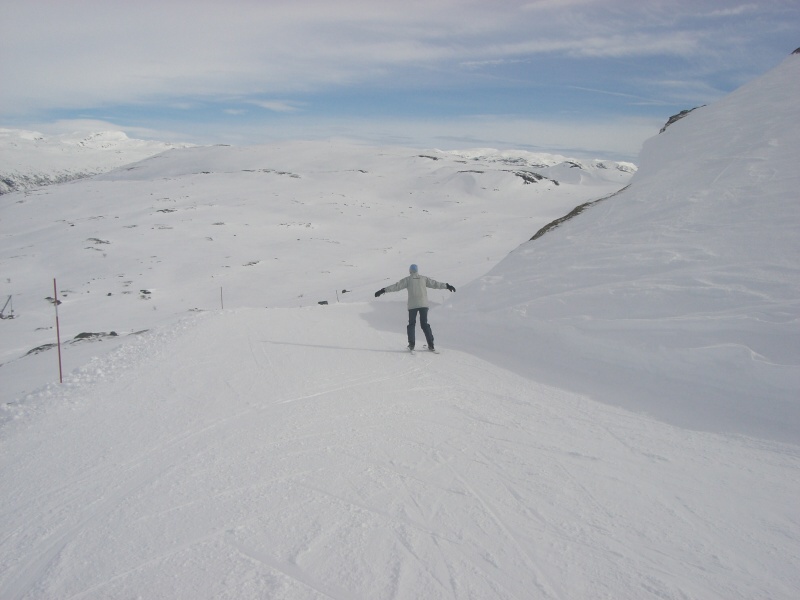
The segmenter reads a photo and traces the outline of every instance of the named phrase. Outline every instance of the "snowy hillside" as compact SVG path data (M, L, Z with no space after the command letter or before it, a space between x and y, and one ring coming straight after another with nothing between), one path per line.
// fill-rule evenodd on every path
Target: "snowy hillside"
M93 179L0 197L3 236L0 242L1 298L11 296L17 319L3 321L0 361L6 381L1 394L6 401L52 380L52 353L28 355L30 351L54 342L51 280L58 278L64 334L69 341L83 333L128 334L148 329L197 309L305 306L340 300L367 300L375 289L401 277L412 260L423 264L427 271L460 283L479 277L536 229L579 203L616 190L630 180L631 164L585 165L586 180L571 185L537 175L537 168L566 161L565 157L520 153L514 165L509 165L503 153L483 151L470 156L444 152L350 146L339 143L296 143L261 147L197 147L169 151ZM84 363L84 352L101 352L82 343L67 347L69 369Z
M17 600L47 598L529 599L794 600L800 587L800 464L797 392L800 281L796 160L800 148L799 55L720 102L694 111L646 144L640 171L627 164L487 151L443 152L309 143L253 148L189 148L168 152L93 179L0 197L0 268L17 314L2 326L0 442L0 597ZM431 277L455 285L456 293L431 289L431 320L440 354L405 351L405 295L373 296L374 291L403 277L412 261ZM54 383L52 276L58 276L65 371L64 384ZM580 204L595 202L532 242L521 243Z
M792 55L779 67L712 106L697 109L645 144L639 171L628 188L513 252L488 274L466 287L449 307L452 335L472 341L479 323L483 342L475 351L527 375L628 408L645 411L678 425L800 442L800 205L797 200L797 163L800 147L800 55ZM525 352L509 357L505 349L509 343ZM459 335L463 322L470 323L473 331Z
M70 181L109 171L120 166L137 161L172 148L184 147L187 145L132 139L128 138L124 132L114 131L65 134L54 136L46 136L38 132L0 128L0 194Z

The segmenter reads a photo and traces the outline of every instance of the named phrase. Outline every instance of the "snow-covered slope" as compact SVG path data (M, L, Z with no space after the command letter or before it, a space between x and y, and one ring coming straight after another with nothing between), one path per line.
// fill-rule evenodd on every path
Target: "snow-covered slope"
M251 149L197 148L171 151L99 178L0 197L2 284L13 289L17 318L2 320L0 444L0 597L18 600L40 598L260 598L593 599L795 600L800 585L800 457L797 441L798 268L796 186L798 64L790 61L722 102L693 112L647 145L642 170L627 189L626 165L476 151L459 153L360 148L338 144L295 144ZM456 285L456 294L433 290L431 320L441 354L403 352L406 310L403 294L372 297L374 290L405 275L412 260L427 274ZM64 384L39 385L55 377L55 350L23 356L29 347L53 342L52 275L59 276L66 371ZM608 196L533 242L518 244L577 205ZM78 332L111 333L120 334L73 339ZM581 175L556 183L558 172Z
M452 336L470 324L462 345L473 344L476 328L483 339L475 351L537 378L686 426L717 431L730 431L800 442L800 204L798 200L798 163L800 144L800 55L792 55L780 66L713 105L697 109L645 144L638 172L628 188L518 249L482 278L466 287L449 308ZM508 346L523 351L509 357Z
M6 381L0 393L6 401L52 380L52 369L29 371L30 363L52 364L52 353L25 357L29 351L53 342L52 282L56 276L62 302L61 321L67 341L82 333L129 333L148 329L192 310L224 307L307 306L321 301L368 300L376 288L403 277L410 262L418 262L428 274L458 284L475 279L507 254L529 233L581 202L618 189L631 177L626 171L586 167L587 179L579 184L567 184L540 177L528 163L556 165L563 157L524 154L513 168L486 150L469 158L444 152L353 146L340 143L297 143L258 147L199 147L171 150L96 178L0 197L0 267L0 298L12 297L17 319L1 321L0 361ZM67 348L69 369L83 363L86 343ZM610 170L620 175L617 181L606 177Z
M132 139L122 132L116 131L65 134L49 137L37 132L0 128L0 194L74 180L109 171L120 166L137 161L173 148L186 147L186 144L178 144Z
M446 346L441 355L401 351L404 301L389 299L318 307L226 310L186 317L180 324L137 336L114 353L72 372L63 386L51 385L12 410L15 418L0 430L0 476L5 485L0 500L0 594L4 599L75 598L98 600L135 597L172 600L289 598L294 599L614 599L793 600L800 585L800 533L795 502L800 491L800 459L797 448L683 430L535 382ZM435 332L440 310L432 315Z

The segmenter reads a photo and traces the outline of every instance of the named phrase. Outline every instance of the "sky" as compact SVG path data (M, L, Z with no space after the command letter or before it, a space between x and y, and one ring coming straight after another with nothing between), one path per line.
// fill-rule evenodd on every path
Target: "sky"
M114 0L0 0L0 127L31 129L45 133L120 129L132 137L177 142L247 145L290 139L344 138L372 143L451 149L484 147L550 151L634 160L644 140L656 134L668 117L684 109L712 102L777 65L800 45L800 5L794 0L725 1L697 0L480 0L261 0L140 0L134 3Z

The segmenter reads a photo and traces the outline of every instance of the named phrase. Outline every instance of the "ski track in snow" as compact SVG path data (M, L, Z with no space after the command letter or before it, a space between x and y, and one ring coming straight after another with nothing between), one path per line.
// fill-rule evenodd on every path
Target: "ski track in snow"
M794 502L800 489L800 462L795 447L683 430L522 379L452 348L440 356L394 351L403 335L401 312L396 336L368 326L369 305L355 304L315 308L230 311L189 317L169 332L142 336L71 376L63 403L33 398L3 428L3 480L11 484L0 508L0 595L4 598L278 598L791 598L800 583L794 563L800 543Z

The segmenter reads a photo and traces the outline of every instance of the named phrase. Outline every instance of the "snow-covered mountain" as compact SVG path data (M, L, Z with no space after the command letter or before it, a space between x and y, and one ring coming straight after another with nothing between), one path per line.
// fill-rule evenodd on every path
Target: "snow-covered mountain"
M638 173L626 164L478 150L454 153L309 142L254 148L189 148L170 151L94 178L0 197L0 288L14 299L15 318L0 321L0 481L0 598L459 598L793 599L800 588L800 454L798 450L798 328L800 321L795 162L800 148L800 55L794 57L716 104L695 110L647 143ZM374 291L405 276L409 262L458 291L431 290L431 320L441 354L404 352L406 309L403 293L374 298ZM57 275L65 372L63 385L57 378L52 280Z
M188 145L133 139L119 131L111 131L88 133L76 133L48 136L32 131L0 128L0 194L75 180L106 172L123 165L137 161L173 148L185 147Z

